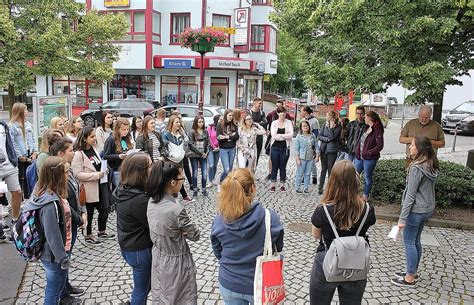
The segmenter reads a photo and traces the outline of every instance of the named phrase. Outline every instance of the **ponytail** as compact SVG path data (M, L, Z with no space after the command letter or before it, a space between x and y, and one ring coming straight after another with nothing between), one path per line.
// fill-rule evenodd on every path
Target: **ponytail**
M236 169L238 170L231 171L221 185L221 189L218 196L218 211L226 222L231 222L239 218L243 215L247 213L251 206L254 197L253 188L255 185L252 173L247 169Z
M155 202L159 202L163 197L165 193L165 189L169 182L176 179L179 175L182 169L178 164L168 161L159 161L154 163L150 174L146 188L147 195L153 198Z

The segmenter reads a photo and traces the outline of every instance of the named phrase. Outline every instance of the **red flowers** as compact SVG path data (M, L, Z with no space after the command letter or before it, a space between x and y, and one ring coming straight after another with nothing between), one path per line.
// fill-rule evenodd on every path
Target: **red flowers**
M196 29L186 28L183 32L179 34L178 38L180 43L182 47L190 48L194 44L198 44L201 39L205 39L209 43L217 44L222 43L226 41L228 37L224 32L212 29L213 28L204 28Z

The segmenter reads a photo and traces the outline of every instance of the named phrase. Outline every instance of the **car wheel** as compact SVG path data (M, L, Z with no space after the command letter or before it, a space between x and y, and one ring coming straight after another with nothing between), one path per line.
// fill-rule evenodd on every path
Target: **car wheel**
M95 123L95 120L93 116L89 115L85 117L84 118L84 124L87 126L94 127Z

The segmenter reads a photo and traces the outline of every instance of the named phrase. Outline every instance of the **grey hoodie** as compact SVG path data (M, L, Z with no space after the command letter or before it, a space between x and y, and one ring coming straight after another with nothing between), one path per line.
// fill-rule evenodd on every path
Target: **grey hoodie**
M402 196L402 207L398 223L405 224L410 212L419 213L427 213L433 211L435 207L435 182L438 175L438 171L431 171L421 164L411 166L406 182L406 186Z
M66 235L64 221L64 212L59 202L60 198L55 194L47 191L40 196L33 195L31 199L29 199L23 208L23 212L40 209L40 220L44 233L46 241L45 241L40 259L53 262L60 263L65 270L69 263L69 258L65 250L65 243Z

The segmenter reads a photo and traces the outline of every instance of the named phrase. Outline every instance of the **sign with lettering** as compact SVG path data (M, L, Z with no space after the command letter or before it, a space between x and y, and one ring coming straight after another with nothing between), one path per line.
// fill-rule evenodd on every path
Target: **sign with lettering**
M248 40L249 14L249 8L238 8L240 9L235 9L234 14L234 20L235 20L234 24L235 30L234 41L234 45L246 45L248 44Z
M236 33L236 29L234 28L221 27L211 26L206 27L214 30L225 32L223 33L228 34L234 34Z
M164 59L163 62L164 63L163 66L165 69L188 69L192 68L192 61L188 59Z
M244 70L250 70L250 61L227 60L216 59L210 59L209 62L209 68L220 68Z
M130 0L104 0L104 6L107 7L129 7L130 5Z

